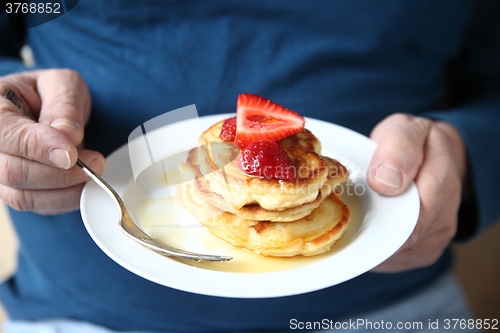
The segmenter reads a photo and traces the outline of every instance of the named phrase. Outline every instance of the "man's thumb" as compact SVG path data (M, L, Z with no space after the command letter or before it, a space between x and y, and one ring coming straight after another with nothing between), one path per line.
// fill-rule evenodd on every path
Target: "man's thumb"
M372 158L368 172L368 183L373 190L383 195L392 196L401 194L415 178L423 162L424 158L425 145L432 125L432 121L424 118L403 114L395 114L386 118L375 127L370 136L378 145Z
M78 73L68 70L51 70L47 71L41 71L37 81L37 86L42 102L39 118L40 123L46 124L58 129L69 137L76 147L82 142L84 134L84 127L89 118L90 110L90 96L87 87L85 83Z

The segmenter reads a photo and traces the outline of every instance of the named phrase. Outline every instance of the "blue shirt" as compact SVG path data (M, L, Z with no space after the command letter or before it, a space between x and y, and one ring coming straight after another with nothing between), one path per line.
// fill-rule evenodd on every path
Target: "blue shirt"
M496 1L443 0L330 1L181 1L83 0L70 11L54 20L21 33L12 33L4 13L1 20L0 75L27 69L12 55L16 45L24 41L33 48L37 68L71 68L79 72L87 82L93 101L91 118L86 130L86 147L108 154L125 142L134 128L157 115L194 103L200 115L234 112L238 93L253 93L266 97L303 115L329 121L368 135L373 127L385 117L398 111L449 121L460 131L466 142L473 185L471 200L462 204L457 238L468 238L500 217L500 208L493 193L500 187L498 148L500 138L500 3ZM15 275L0 286L0 296L11 318L24 320L68 317L91 322L117 330L139 330L189 332L211 332L288 329L291 317L303 321L335 320L383 306L417 291L449 269L451 259L448 251L433 266L396 274L367 273L337 286L298 296L268 299L231 299L196 295L160 286L134 275L112 261L94 244L83 226L79 212L53 216L11 211L11 215L20 238L19 267ZM455 92L443 107L443 96L446 91Z

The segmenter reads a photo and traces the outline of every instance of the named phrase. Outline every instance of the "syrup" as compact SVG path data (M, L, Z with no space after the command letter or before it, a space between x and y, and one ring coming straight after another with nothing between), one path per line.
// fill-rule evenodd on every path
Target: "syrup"
M198 223L195 217L184 208L177 196L171 196L159 198L148 198L140 201L136 211L143 230L156 240L177 248L199 253L233 256L233 260L226 262L208 262L204 261L198 262L186 259L174 259L189 265L204 269L234 273L264 273L290 270L324 260L344 249L356 235L361 228L364 214L361 202L361 198L354 194L350 195L342 195L342 200L346 203L351 211L351 220L343 236L328 253L311 257L298 256L290 258L264 257L249 251L231 246L212 235L205 227Z

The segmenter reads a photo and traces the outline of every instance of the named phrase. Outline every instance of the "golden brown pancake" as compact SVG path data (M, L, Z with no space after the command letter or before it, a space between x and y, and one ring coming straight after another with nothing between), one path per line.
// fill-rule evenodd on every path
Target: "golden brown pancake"
M294 221L302 218L308 215L324 201L334 190L337 185L347 180L348 172L345 167L333 159L326 157L322 157L329 171L327 175L327 180L321 188L317 197L314 201L283 210L265 210L259 204L246 205L240 208L235 208L227 203L225 199L220 195L211 191L209 183L201 173L197 149L195 148L189 152L186 162L181 164L180 168L182 177L186 180L191 180L190 195L198 197L200 200L204 200L213 206L223 211L227 211L243 219L248 220L286 222Z
M320 190L327 180L329 169L320 155L321 145L319 141L310 131L306 129L278 143L285 151L292 161L296 170L297 179L288 181L268 178L248 176L237 169L236 164L240 148L232 143L223 143L219 138L223 120L211 127L199 137L198 157L202 174L206 176L209 183L209 189L223 197L224 201L235 210L247 205L258 205L265 210L276 211L281 211L315 201L318 197Z
M290 257L299 255L308 256L318 255L329 251L342 236L350 220L350 210L340 199L336 194L332 194L307 216L301 219L291 222L276 222L245 220L233 214L219 210L205 201L190 194L190 185L184 182L180 187L180 194L185 207L197 217L201 224L205 225L212 234L229 244L236 247L241 247L264 256Z

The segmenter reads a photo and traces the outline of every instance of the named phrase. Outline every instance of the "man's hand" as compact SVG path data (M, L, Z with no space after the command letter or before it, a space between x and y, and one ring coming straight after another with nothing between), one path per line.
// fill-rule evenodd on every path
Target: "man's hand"
M58 214L78 210L80 195L87 177L79 168L74 166L78 157L90 166L95 172L102 173L105 168L104 156L95 151L80 149L84 134L84 127L89 120L91 103L89 93L85 83L78 73L68 70L42 70L0 77L0 97L5 94L8 89L15 91L26 103L36 121L23 116L13 103L3 97L0 98L0 198L16 210L31 211L43 214Z
M403 192L414 179L420 195L420 212L417 225L406 243L392 256L373 270L377 272L395 272L428 266L437 261L456 233L458 211L461 199L461 193L466 171L466 148L458 131L448 123L402 114L395 114L385 119L375 127L370 137L377 142L378 146L372 159L368 176L368 183L375 191L383 195L394 196Z

